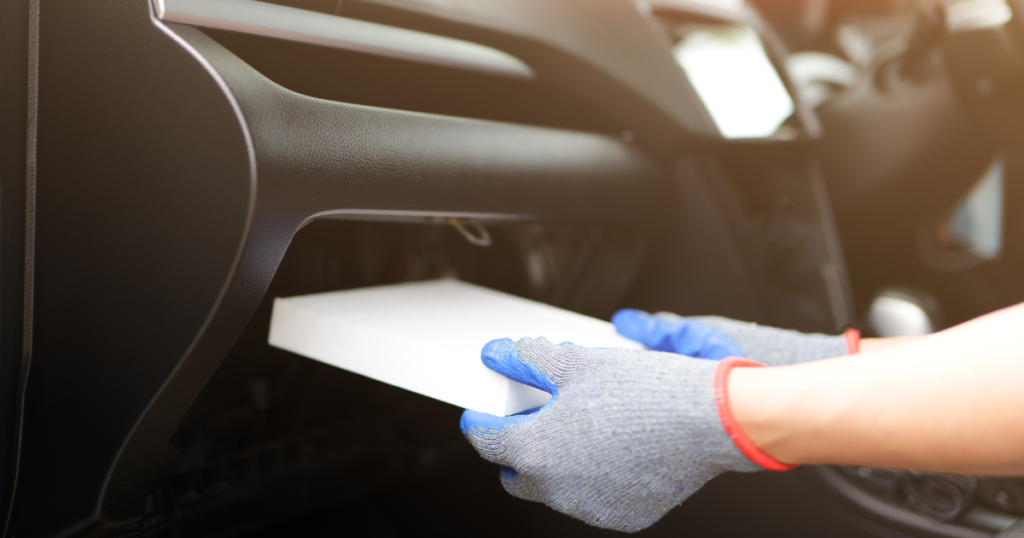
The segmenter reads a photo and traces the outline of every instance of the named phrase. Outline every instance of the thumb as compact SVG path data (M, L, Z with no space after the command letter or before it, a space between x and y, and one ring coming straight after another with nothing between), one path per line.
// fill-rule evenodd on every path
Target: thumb
M581 347L567 342L557 345L542 337L537 339L525 338L514 342L509 339L495 340L485 346L482 353L482 361L489 368L512 380L545 391L555 397L559 389L571 381L578 371L601 359L602 350Z
M460 421L460 428L464 436L483 458L491 462L507 466L511 463L508 457L510 442L515 430L514 426L530 418L526 415L520 415L505 417L500 417L470 410L465 410Z
M543 363L539 364L535 361L525 362L520 354L524 347L534 347L533 342L542 342L551 345L546 339L541 338L537 340L525 339L515 342L508 338L492 341L485 345L481 354L482 362L490 369L510 379L546 392L553 395L557 392L557 386L552 372L546 371ZM554 349L547 353L541 348L541 354L554 354Z

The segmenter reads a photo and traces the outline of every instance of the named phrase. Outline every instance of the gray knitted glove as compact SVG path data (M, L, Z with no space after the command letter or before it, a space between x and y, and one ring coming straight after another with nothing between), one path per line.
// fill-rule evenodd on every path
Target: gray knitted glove
M776 328L716 316L684 317L663 313L652 315L638 310L626 309L616 313L612 320L620 334L637 341L654 350L673 352L689 356L708 359L720 359L731 356L744 357L772 366L788 365L841 356L856 352L859 336L854 330L840 336L817 334L807 334L796 331Z
M724 386L730 369L738 365L761 366L751 361L732 359L718 363L658 352L615 349L590 349L568 344L556 345L543 339L495 340L484 348L482 356L485 365L509 378L551 393L554 397L541 408L525 415L498 417L467 410L461 420L461 429L474 448L487 460L502 465L501 482L507 491L518 498L544 503L554 509L600 527L631 532L648 527L714 477L726 471L756 471L764 468L744 454L750 454L763 465L780 470L789 468L755 449L732 423L725 398Z

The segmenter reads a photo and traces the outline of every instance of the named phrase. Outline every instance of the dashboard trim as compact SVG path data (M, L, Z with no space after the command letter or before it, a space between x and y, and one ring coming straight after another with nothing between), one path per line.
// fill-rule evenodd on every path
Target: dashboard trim
M518 58L496 49L470 42L371 22L347 18L252 0L152 0L157 18L165 22L172 22L207 28L218 29L371 54L519 79L534 79L535 75L532 69Z

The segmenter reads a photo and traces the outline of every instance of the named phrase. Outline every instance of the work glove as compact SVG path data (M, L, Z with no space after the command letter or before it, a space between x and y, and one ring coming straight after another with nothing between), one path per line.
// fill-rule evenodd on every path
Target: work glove
M512 380L549 392L553 396L542 408L521 416L499 417L468 410L462 416L461 429L474 448L488 461L502 465L500 476L504 488L515 497L538 502L590 524L609 529L631 532L650 526L718 474L729 471L751 472L766 469L785 470L790 468L759 451L732 422L725 391L729 371L736 366L763 366L753 361L733 358L717 362L652 351L583 348L568 343L557 345L541 339L495 340L486 345L481 356L486 366Z
M716 360L731 356L745 357L772 366L795 364L857 353L859 345L859 332L852 328L840 336L801 333L797 331L775 328L716 316L684 317L666 313L652 314L632 309L624 309L614 314L612 321L619 333L654 350L676 353L693 357Z

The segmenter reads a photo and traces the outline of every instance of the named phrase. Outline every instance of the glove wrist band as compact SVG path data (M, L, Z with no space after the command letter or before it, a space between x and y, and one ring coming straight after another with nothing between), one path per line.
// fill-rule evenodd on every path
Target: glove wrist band
M844 333L848 354L852 355L860 353L860 345L861 335L859 330L855 328L848 328Z
M753 462L769 470L780 471L788 471L797 466L780 462L762 451L747 437L733 417L728 400L728 377L734 367L766 367L762 363L748 359L734 357L730 357L720 361L715 371L714 378L714 397L720 420L726 432L740 451Z

